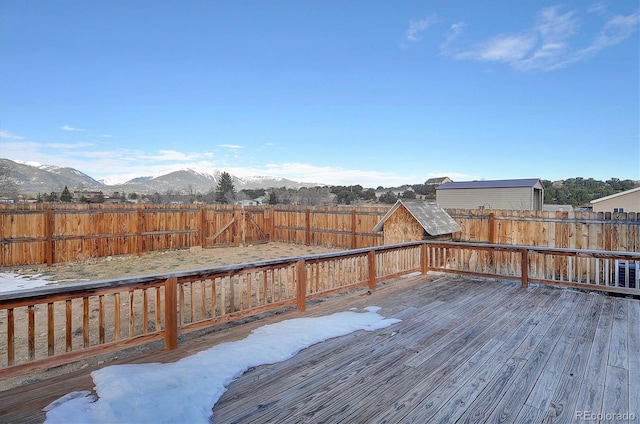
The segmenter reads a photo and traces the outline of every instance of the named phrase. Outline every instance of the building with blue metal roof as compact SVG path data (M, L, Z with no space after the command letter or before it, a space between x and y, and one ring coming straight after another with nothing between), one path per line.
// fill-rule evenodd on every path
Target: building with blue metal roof
M490 180L454 182L444 183L436 188L436 202L445 209L498 209L539 211L543 210L544 196L544 188L540 179L530 179Z

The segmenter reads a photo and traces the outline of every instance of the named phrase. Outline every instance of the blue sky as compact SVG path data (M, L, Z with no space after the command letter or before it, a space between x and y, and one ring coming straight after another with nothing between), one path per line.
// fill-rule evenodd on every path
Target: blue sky
M411 1L397 0L213 1L115 0L111 1L1 0L0 5L0 157L27 162L69 166L110 183L179 169L224 170L238 176L271 175L307 182L371 187L421 183L431 177L448 176L454 180L532 178L554 180L581 177L605 180L615 178L640 180L640 1L497 1L483 0Z

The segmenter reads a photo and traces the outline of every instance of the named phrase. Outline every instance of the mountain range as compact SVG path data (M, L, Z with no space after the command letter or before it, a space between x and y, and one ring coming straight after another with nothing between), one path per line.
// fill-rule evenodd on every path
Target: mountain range
M108 195L114 192L149 194L157 192L163 194L170 191L177 194L200 193L204 194L216 188L222 171L216 170L211 173L200 172L190 169L184 169L157 176L143 176L135 178L121 184L111 185L107 184L73 168L50 165L35 166L0 158L0 172L6 175L0 179L0 185L6 180L14 185L17 192L26 195L33 195L49 193L53 191L60 193L66 185L70 191L101 191ZM324 184L297 182L283 178L267 176L238 177L231 175L237 191L244 189L275 188L285 187L289 188L312 187Z

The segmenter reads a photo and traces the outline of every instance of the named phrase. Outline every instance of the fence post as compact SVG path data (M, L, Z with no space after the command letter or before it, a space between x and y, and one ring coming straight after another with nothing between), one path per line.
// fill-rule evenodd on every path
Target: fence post
M310 219L310 210L308 207L305 212L305 245L309 246L310 244L311 246L311 240Z
M306 291L307 286L306 281L306 263L304 259L296 261L297 277L297 310L300 312L304 312L306 309Z
M273 242L274 241L273 236L274 238L274 228L275 212L275 208L276 207L272 206L269 209L269 223L268 227L269 231L268 237L269 235L269 242Z
M351 237L351 248L356 250L357 246L356 233L357 220L356 211L355 207L352 211L351 228L352 226Z
M45 235L46 239L45 250L45 256L47 266L52 266L54 257L53 250L54 252L53 231L54 222L53 217L52 209L49 205L46 210L45 223Z
M528 253L528 249L524 248L522 249L521 250L521 273L522 287L527 289L528 285L528 272L529 264Z
M164 310L165 314L165 348L169 350L177 349L178 344L178 321L177 316L178 312L177 297L177 277L170 277L165 282L165 306Z
M137 228L136 232L137 240L136 247L138 257L142 256L143 246L143 223L144 219L143 214L143 210L140 206L137 211Z
M495 213L491 212L489 215L488 223L489 241L490 244L494 244L496 243L496 239L495 218Z
M369 278L369 282L368 286L370 291L374 291L376 288L376 270L375 255L375 251L372 250L368 252L368 266Z
M244 234L244 212L236 209L240 208L237 206L232 207L235 209L233 218L236 229L235 234L237 234L233 236L233 244L238 246L243 244Z
M204 249L206 246L206 227L207 229L206 220L206 209L203 207L201 207L200 214L200 229L199 233L200 239L200 244Z

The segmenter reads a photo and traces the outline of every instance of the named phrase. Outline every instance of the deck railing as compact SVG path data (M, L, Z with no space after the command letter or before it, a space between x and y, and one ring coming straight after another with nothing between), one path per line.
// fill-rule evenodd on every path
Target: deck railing
M304 311L307 300L361 287L375 290L376 283L410 273L444 272L519 281L525 286L532 282L640 295L638 275L640 253L539 248L539 247L427 241L368 248L154 275L133 277L27 290L0 294L0 379L44 369L113 350L128 348L156 341L171 349L176 348L181 334L272 311L293 308Z
M533 283L635 295L640 295L640 253L629 252L551 248L532 246L523 246L452 242L426 242L428 271L436 271L490 278L521 281L524 288Z

